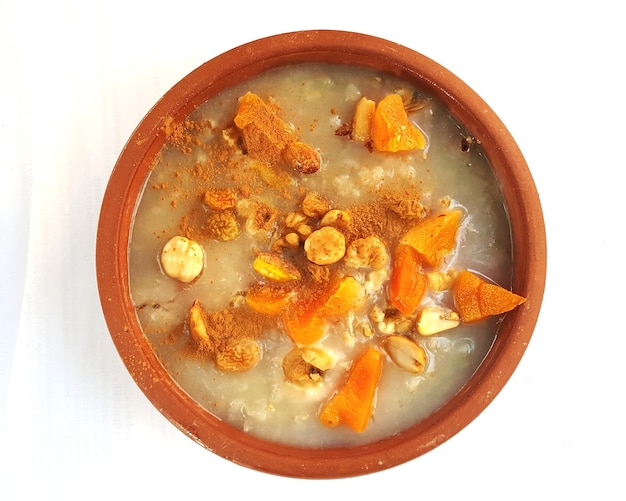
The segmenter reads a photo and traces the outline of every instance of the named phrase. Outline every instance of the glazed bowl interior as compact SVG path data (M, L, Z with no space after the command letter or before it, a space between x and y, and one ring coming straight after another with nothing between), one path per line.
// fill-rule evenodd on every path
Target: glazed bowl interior
M104 197L97 237L97 277L102 307L111 336L128 370L145 395L173 424L202 446L235 463L272 474L311 478L348 477L382 470L418 457L449 439L477 417L500 391L517 366L531 337L540 309L545 279L546 245L541 205L530 172L521 152L506 128L489 106L455 75L421 54L392 42L361 34L335 31L309 31L283 34L255 41L227 52L202 65L175 85L149 112L129 139L113 171ZM332 448L299 448L262 440L233 427L213 415L187 395L166 371L143 333L133 305L129 283L129 246L134 214L155 157L166 142L165 120L181 121L201 104L221 91L270 69L300 62L328 62L362 66L393 74L427 91L442 102L458 120L479 140L499 183L506 205L512 233L513 289L529 300L505 316L492 347L474 375L452 399L424 420L394 436L361 446Z

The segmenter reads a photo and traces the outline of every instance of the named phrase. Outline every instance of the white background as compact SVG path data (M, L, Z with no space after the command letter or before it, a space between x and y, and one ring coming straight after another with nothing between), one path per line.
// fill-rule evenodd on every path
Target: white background
M305 2L220 2L181 0L174 2L0 0L0 293L0 499L13 500L39 495L39 499L182 499L234 496L238 499L270 498L365 499L625 499L625 342L623 244L623 175L626 165L624 21L618 2L483 1ZM514 135L532 170L545 211L549 256L546 294L537 329L518 370L491 406L461 433L425 456L387 471L353 479L316 481L282 478L238 467L197 445L167 422L139 391L116 354L101 313L95 279L95 237L100 204L110 172L129 135L151 106L177 81L205 61L237 45L279 32L319 28L359 31L393 40L427 55L458 75L488 102Z

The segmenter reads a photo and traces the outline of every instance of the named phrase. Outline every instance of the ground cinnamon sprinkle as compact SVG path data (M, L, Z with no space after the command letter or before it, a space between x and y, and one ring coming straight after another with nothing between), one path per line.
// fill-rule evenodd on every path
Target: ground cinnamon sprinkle
M398 237L418 220L426 216L428 210L420 201L419 194L413 190L403 190L401 191L387 191L379 193L377 198L374 202L354 205L348 208L351 218L351 223L348 232L348 239L363 238L373 235L378 236ZM388 240L388 244L394 243Z
M215 354L221 352L244 339L258 339L270 329L277 327L277 319L257 314L244 304L239 305L232 305L227 308L215 311L205 312L204 319L210 343L200 344L192 341L190 350L202 358L213 358Z
M272 232L293 208L291 202L282 207L279 202L272 206L256 200L251 202L249 214L242 214L235 201L254 200L255 195L265 196L270 189L275 200L291 201L296 196L301 200L311 193L280 165L285 163L284 150L296 140L296 135L278 115L281 110L272 103L264 104L258 97L245 95L234 120L236 127L220 130L213 128L209 121L188 119L177 124L167 119L164 128L170 146L187 156L195 152L193 164L182 161L171 182L158 184L153 188L172 191L185 190L177 195L189 204L176 229L178 234L196 241L221 240L236 238L245 223L250 222L253 227ZM403 190L388 190L375 192L372 202L356 203L349 207L336 207L350 213L350 223L343 231L347 242L373 235L383 238L388 246L393 246L407 228L427 214L416 188L410 187ZM204 319L210 342L202 344L189 337L189 350L200 357L214 359L218 353L240 340L260 337L271 329L282 329L280 318L258 314L247 305L242 291L228 308L204 312ZM338 286L339 276L335 267L313 265L301 252L295 251L291 257L303 273L302 280L297 286L298 301L290 306L293 312L302 314L313 309ZM206 203L207 190L219 191L224 186L229 186L234 202L227 207L217 207ZM171 340L182 335L181 328L173 330ZM176 207L176 200L172 199L170 206ZM312 219L318 222L322 214Z
M213 125L207 120L198 121L186 119L179 123L174 122L173 117L167 117L164 121L163 129L166 135L168 142L175 148L186 154L191 153L193 147L200 144L199 134L206 129L211 129Z
M286 165L304 174L312 174L320 168L320 159L318 153L309 145L299 141L296 133L287 122L280 117L281 109L272 102L265 102L255 94L249 92L239 98L239 106L234 121L241 134L245 151L251 157L274 167L282 165Z

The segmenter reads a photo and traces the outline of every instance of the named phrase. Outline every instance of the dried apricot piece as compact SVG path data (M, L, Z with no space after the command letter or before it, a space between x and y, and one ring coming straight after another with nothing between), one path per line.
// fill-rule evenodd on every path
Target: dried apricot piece
M256 94L248 92L239 98L238 108L234 121L241 133L246 150L249 156L273 166L284 162L304 174L315 173L320 167L320 157L316 150L311 146L298 140L291 126L278 115L279 108L265 102Z
M255 312L268 316L278 316L286 309L290 302L293 294L291 290L276 286L272 286L265 284L254 284L249 288L245 297L247 305Z
M454 285L454 299L455 305L463 321L468 322L476 321L483 318L480 310L479 295L481 280L478 276L468 271L464 270L459 272Z
M373 145L376 150L382 152L389 152L408 151L416 149L423 149L426 145L426 138L417 126L409 119L401 96L397 94L390 94L385 97L377 104L372 121L372 129L371 133Z
M344 384L334 396L325 404L319 415L319 420L328 427L333 427L342 424L348 426L358 433L365 430L373 412L376 391L382 370L382 354L376 349L369 346L356 361L352 367Z
M362 285L354 278L350 276L345 276L339 283L338 287L327 299L322 307L318 310L317 315L324 318L338 318L347 315L349 312L357 310L363 305L365 298L365 292Z
M429 266L436 268L441 266L446 256L452 252L456 244L457 235L460 225L462 213L461 209L453 209L443 213L423 219L405 233L401 239L401 243L413 247L420 255L425 263Z
M312 315L304 316L298 316L288 313L283 313L283 322L287 333L294 342L300 345L308 345L320 341L326 334L326 322L320 317Z
M389 286L389 298L394 307L405 315L411 315L415 310L422 300L426 291L427 283L427 279L422 269L420 258L417 251L412 247L408 245L399 244L392 259L392 265Z
M454 286L454 299L456 307L462 320L467 323L478 321L488 317L508 312L525 302L526 298L495 284L489 282L468 270L464 270L459 273Z
M292 130L277 114L278 110L267 104L256 94L248 92L239 98L237 113L233 121L241 132L247 152L251 157L274 165L282 162L282 153L288 143L294 139Z
M525 298L493 283L485 282L480 287L479 301L481 313L488 316L497 315L510 311L525 302Z

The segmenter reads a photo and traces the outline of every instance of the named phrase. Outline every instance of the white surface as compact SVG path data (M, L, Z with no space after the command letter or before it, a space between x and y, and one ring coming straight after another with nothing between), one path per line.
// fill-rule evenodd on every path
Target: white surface
M483 1L362 3L327 1L300 4L271 2L237 3L181 0L167 3L111 0L34 2L0 0L0 141L2 182L0 252L1 329L0 344L0 499L131 499L130 493L145 499L185 499L237 493L237 499L252 499L261 494L280 500L303 496L325 499L386 499L399 496L420 499L626 499L623 477L625 437L624 386L625 334L623 294L613 291L625 283L621 244L624 231L623 202L625 88L623 49L626 45L618 2L521 2L517 4ZM139 391L118 358L101 315L94 270L95 235L100 203L112 168L130 133L156 100L189 71L221 52L259 37L296 29L331 28L365 32L404 44L438 61L463 79L487 101L512 132L530 165L543 201L549 245L549 270L544 305L535 335L517 372L496 400L474 423L436 450L403 466L361 478L314 483L262 474L231 464L198 446L168 423Z

